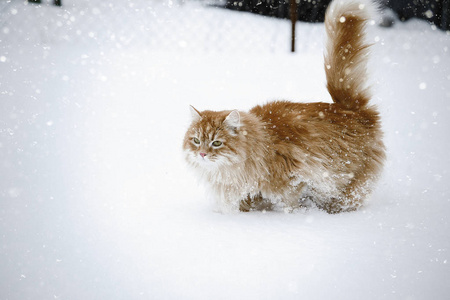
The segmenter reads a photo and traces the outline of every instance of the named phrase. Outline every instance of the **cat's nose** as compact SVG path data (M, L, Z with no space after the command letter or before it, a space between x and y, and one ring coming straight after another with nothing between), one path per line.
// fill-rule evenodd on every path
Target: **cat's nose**
M201 157L203 158L208 154L205 153L200 153Z

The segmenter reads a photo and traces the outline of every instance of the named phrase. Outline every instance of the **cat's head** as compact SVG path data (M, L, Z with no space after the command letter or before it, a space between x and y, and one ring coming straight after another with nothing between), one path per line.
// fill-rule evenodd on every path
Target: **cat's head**
M206 111L200 112L191 106L191 110L192 122L185 136L183 147L186 160L192 165L206 169L215 169L221 166L227 165L231 165L243 160L242 153L240 153L239 136L239 130L242 125L240 115L237 110L216 112L214 111Z

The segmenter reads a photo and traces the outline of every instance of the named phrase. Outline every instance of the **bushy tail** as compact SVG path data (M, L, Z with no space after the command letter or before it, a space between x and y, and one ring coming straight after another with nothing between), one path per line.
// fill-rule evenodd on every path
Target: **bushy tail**
M369 45L365 38L365 30L366 24L372 14L375 10L375 6L368 1L358 0L333 0L327 10L325 18L325 24L327 39L325 53L325 69L327 81L327 88L334 102L342 105L348 109L355 110L365 107L368 103L371 97L371 93L367 81L367 71L368 49Z

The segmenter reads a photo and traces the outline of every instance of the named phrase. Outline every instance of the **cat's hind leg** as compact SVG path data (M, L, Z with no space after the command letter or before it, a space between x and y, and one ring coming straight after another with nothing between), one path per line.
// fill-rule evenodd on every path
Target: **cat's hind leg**
M288 190L284 195L282 201L284 205L284 211L287 212L293 212L293 211L301 208L305 206L303 204L306 197L305 192L307 188L307 184L304 182L300 182L294 186L290 186Z
M344 189L342 193L336 197L332 197L330 200L319 204L319 208L323 209L330 214L334 214L342 212L348 212L356 210L362 206L367 196L371 191L371 181L369 176L365 173L361 173L353 178L350 182Z

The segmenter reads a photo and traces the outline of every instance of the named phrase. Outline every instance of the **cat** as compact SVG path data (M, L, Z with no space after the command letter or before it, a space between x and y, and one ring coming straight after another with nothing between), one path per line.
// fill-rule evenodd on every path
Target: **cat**
M383 144L379 113L374 106L369 105L371 94L367 81L368 44L365 37L365 28L373 8L372 4L358 0L334 0L327 9L325 23L327 38L324 55L327 84L333 103L296 103L285 101L276 101L254 107L248 112L234 110L220 111L199 111L191 106L192 123L186 133L183 143L183 148L186 161L211 188L217 200L218 210L225 213L259 209L265 205L275 204L290 212L309 202L329 213L337 213L355 210L362 206L380 175L385 158L385 148Z

